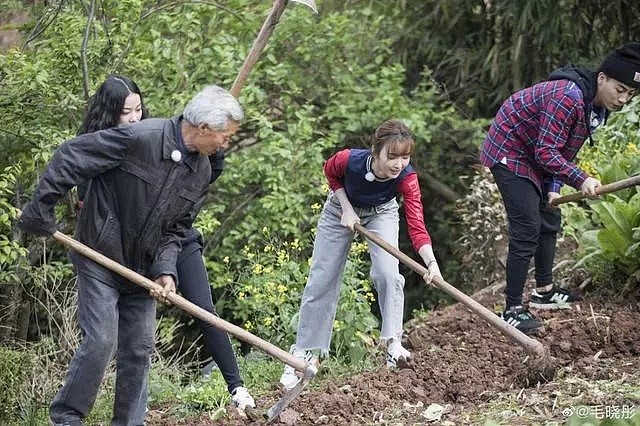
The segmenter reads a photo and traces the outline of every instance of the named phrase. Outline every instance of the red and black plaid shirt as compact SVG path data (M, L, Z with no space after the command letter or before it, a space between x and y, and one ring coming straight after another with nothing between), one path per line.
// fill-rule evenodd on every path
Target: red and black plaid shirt
M578 190L588 176L572 162L584 142L589 135L585 114L583 95L578 86L570 80L555 80L542 82L514 93L502 104L491 125L483 144L480 159L481 163L490 168L499 163L503 164L516 175L531 180L541 192L558 192L564 181Z

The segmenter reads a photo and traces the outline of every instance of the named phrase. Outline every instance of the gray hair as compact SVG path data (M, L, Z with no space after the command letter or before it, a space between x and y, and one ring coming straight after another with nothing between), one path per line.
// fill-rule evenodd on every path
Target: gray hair
M207 86L194 96L184 109L183 116L188 122L195 126L203 124L214 130L224 130L228 125L230 120L237 122L243 121L244 115L243 110L236 98L223 88L215 85Z

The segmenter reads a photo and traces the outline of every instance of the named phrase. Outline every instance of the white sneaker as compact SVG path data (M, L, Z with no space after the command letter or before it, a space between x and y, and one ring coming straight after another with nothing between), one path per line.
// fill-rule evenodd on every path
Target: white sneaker
M393 338L389 340L387 349L386 366L392 368L396 368L399 361L407 361L411 357L411 353L405 348L401 344L400 339Z
M285 365L284 371L280 379L280 383L286 388L284 389L290 390L297 385L301 378L298 374L300 374L291 366ZM317 364L318 362L316 358L311 351L301 350L295 348L295 345L292 345L290 351L291 354L295 357L302 360L306 363L310 363Z
M255 408L255 402L253 398L250 394L247 388L242 386L237 386L231 393L233 402L235 406L241 409L245 409L246 407L250 407Z

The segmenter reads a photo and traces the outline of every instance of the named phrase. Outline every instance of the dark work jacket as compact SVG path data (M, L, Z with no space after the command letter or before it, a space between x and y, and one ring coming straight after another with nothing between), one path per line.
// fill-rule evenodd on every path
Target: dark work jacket
M171 160L171 153L177 149L175 135L179 125L178 117L171 119L147 119L137 123L81 135L60 145L41 178L31 202L25 209L23 216L49 223L54 223L53 209L56 202L76 184L91 180L76 226L76 235L78 240L119 263L153 280L161 275L171 275L176 278L176 259L183 240L203 202L211 176L211 167L206 156L196 154L184 155L179 162ZM100 276L114 276L91 262L91 273L97 269ZM78 256L73 256L75 264L83 262ZM86 261L77 268L86 271Z

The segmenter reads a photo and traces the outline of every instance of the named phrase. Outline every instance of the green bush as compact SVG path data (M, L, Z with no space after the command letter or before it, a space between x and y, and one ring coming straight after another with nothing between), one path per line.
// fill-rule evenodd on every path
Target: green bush
M298 313L308 274L308 260L302 256L303 246L299 240L283 241L269 233L265 227L262 232L264 240L259 244L250 243L243 248L242 257L247 260L245 268L234 278L226 278L232 282L225 284L233 292L228 299L237 301L228 305L233 317L240 321L244 328L280 347L287 347L294 342L297 329ZM356 241L352 246L350 257L345 269L340 298L333 330L332 348L333 354L345 361L357 362L362 360L368 348L377 336L376 328L379 323L371 311L371 305L375 300L368 276L368 266L365 243ZM229 258L224 258L223 262L230 262Z
M640 280L640 191L636 187L619 191L612 194L603 196L601 200L591 200L563 207L564 228L566 232L576 238L580 246L580 260L576 266L584 266L595 278L598 285L615 283L619 293L625 294L633 290ZM639 99L635 99L620 112L613 115L608 126L604 127L594 135L597 144L586 146L580 154L579 165L592 176L599 178L604 185L640 173L640 134L636 131L640 119L636 111L640 104ZM618 284L621 279L623 285Z

